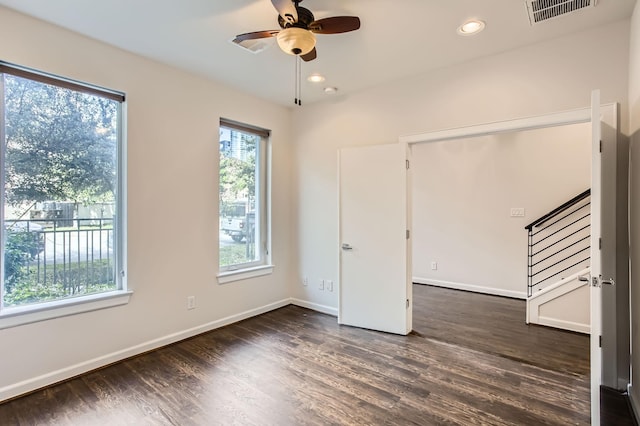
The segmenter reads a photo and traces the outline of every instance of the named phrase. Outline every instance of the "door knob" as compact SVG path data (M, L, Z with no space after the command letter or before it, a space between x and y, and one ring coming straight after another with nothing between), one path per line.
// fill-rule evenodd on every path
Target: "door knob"
M343 243L341 247L342 247L343 250L353 250L353 248L350 244L346 243Z

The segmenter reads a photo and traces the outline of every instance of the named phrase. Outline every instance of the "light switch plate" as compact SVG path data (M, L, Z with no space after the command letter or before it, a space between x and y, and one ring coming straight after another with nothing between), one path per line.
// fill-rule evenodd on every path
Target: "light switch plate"
M525 215L525 208L511 208L510 211L510 216L513 217L524 217Z

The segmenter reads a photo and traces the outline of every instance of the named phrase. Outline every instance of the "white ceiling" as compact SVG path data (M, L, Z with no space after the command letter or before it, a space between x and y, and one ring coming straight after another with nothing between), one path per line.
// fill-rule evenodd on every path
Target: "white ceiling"
M355 15L361 17L361 30L343 34L317 36L318 59L302 65L303 76L318 72L327 78L321 85L303 82L302 93L303 104L326 99L322 87L335 85L343 95L390 81L397 80L438 68L599 26L630 17L636 0L598 0L596 8L587 8L533 26L529 24L524 0L304 0L301 5L311 10L317 19L341 15ZM256 55L229 42L237 34L260 30L279 29L276 12L269 0L0 0L0 4L155 60L188 70L280 104L293 106L295 58L280 51L273 39L269 39L270 47ZM468 18L483 19L487 25L485 31L474 37L457 36L456 28Z

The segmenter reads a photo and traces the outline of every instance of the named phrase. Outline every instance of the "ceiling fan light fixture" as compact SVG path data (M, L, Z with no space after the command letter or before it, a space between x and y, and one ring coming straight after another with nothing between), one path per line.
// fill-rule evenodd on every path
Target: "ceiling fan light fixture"
M315 36L312 32L302 28L294 27L290 27L280 31L276 37L279 47L286 53L293 55L305 55L314 49L316 42Z
M465 36L473 35L479 33L484 29L486 25L484 21L478 20L468 20L457 29L458 34Z

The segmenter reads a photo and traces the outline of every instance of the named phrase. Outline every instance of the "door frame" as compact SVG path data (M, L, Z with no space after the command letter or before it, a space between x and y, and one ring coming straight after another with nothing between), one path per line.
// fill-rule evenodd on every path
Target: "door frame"
M448 129L399 137L399 143L405 146L406 154L409 159L412 145L426 143L477 137L506 133L592 122L592 107L577 109L541 115ZM599 348L599 338L601 325L596 325L597 335L593 332L594 326L590 334L591 372L591 409L592 419L596 418L599 425L600 410L599 397L599 389L602 382L602 365L601 348ZM617 118L617 103L608 103L600 105L601 116L606 112ZM406 186L409 213L411 204L411 183L408 177ZM597 351L599 361L594 359L594 351ZM599 101L599 95L591 100ZM592 151L592 162L595 156ZM603 312L600 312L600 322ZM413 302L410 309L413 310ZM596 364L594 369L594 360Z

